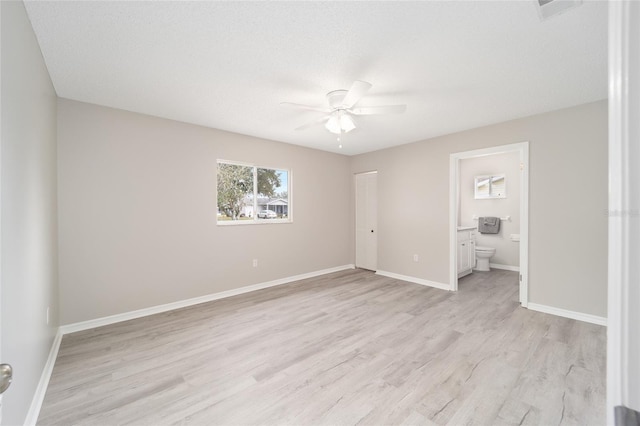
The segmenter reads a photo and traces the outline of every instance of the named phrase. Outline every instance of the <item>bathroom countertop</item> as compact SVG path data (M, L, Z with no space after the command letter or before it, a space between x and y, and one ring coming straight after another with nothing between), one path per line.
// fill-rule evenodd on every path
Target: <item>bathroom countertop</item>
M458 226L457 228L457 232L458 231L475 230L477 228L474 226Z

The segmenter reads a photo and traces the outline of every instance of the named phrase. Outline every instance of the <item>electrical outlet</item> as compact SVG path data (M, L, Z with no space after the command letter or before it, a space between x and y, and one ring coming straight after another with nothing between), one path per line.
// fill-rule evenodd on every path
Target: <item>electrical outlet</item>
M50 321L50 307L47 307L46 314L46 324L49 325Z
M419 262L419 258L418 254L414 254L413 257L413 261L415 262Z
M258 267L258 259L253 259L253 267Z

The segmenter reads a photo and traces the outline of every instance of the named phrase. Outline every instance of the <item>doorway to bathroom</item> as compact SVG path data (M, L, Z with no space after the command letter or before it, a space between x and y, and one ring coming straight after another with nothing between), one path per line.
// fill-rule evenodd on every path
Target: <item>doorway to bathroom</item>
M450 282L452 291L458 291L458 279L478 267L485 270L489 266L498 269L518 271L519 289L519 301L523 307L527 307L528 301L528 209L529 173L528 142L518 143L450 154ZM500 222L498 229L493 230L497 234L478 234L478 223L482 220L481 226L490 225L496 221ZM481 257L480 264L476 265L477 249ZM500 166L500 161L513 161L514 162Z

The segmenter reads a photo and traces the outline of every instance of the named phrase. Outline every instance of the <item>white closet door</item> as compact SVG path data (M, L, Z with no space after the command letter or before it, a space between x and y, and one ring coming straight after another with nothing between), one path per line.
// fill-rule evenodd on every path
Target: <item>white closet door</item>
M356 267L375 271L377 268L377 172L371 172L356 175Z

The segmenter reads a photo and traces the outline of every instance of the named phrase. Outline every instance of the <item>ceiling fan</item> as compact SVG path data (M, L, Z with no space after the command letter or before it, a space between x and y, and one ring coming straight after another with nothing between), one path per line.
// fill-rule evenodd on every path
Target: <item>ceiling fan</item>
M337 134L346 133L356 128L354 116L403 113L406 109L406 105L395 105L360 107L354 107L372 86L371 84L366 82L358 80L354 82L349 90L336 90L329 92L326 96L330 108L322 108L287 102L282 102L280 106L292 107L298 109L315 111L325 113L323 117L301 126L294 130L303 130L316 125L324 123L325 127L331 132Z

